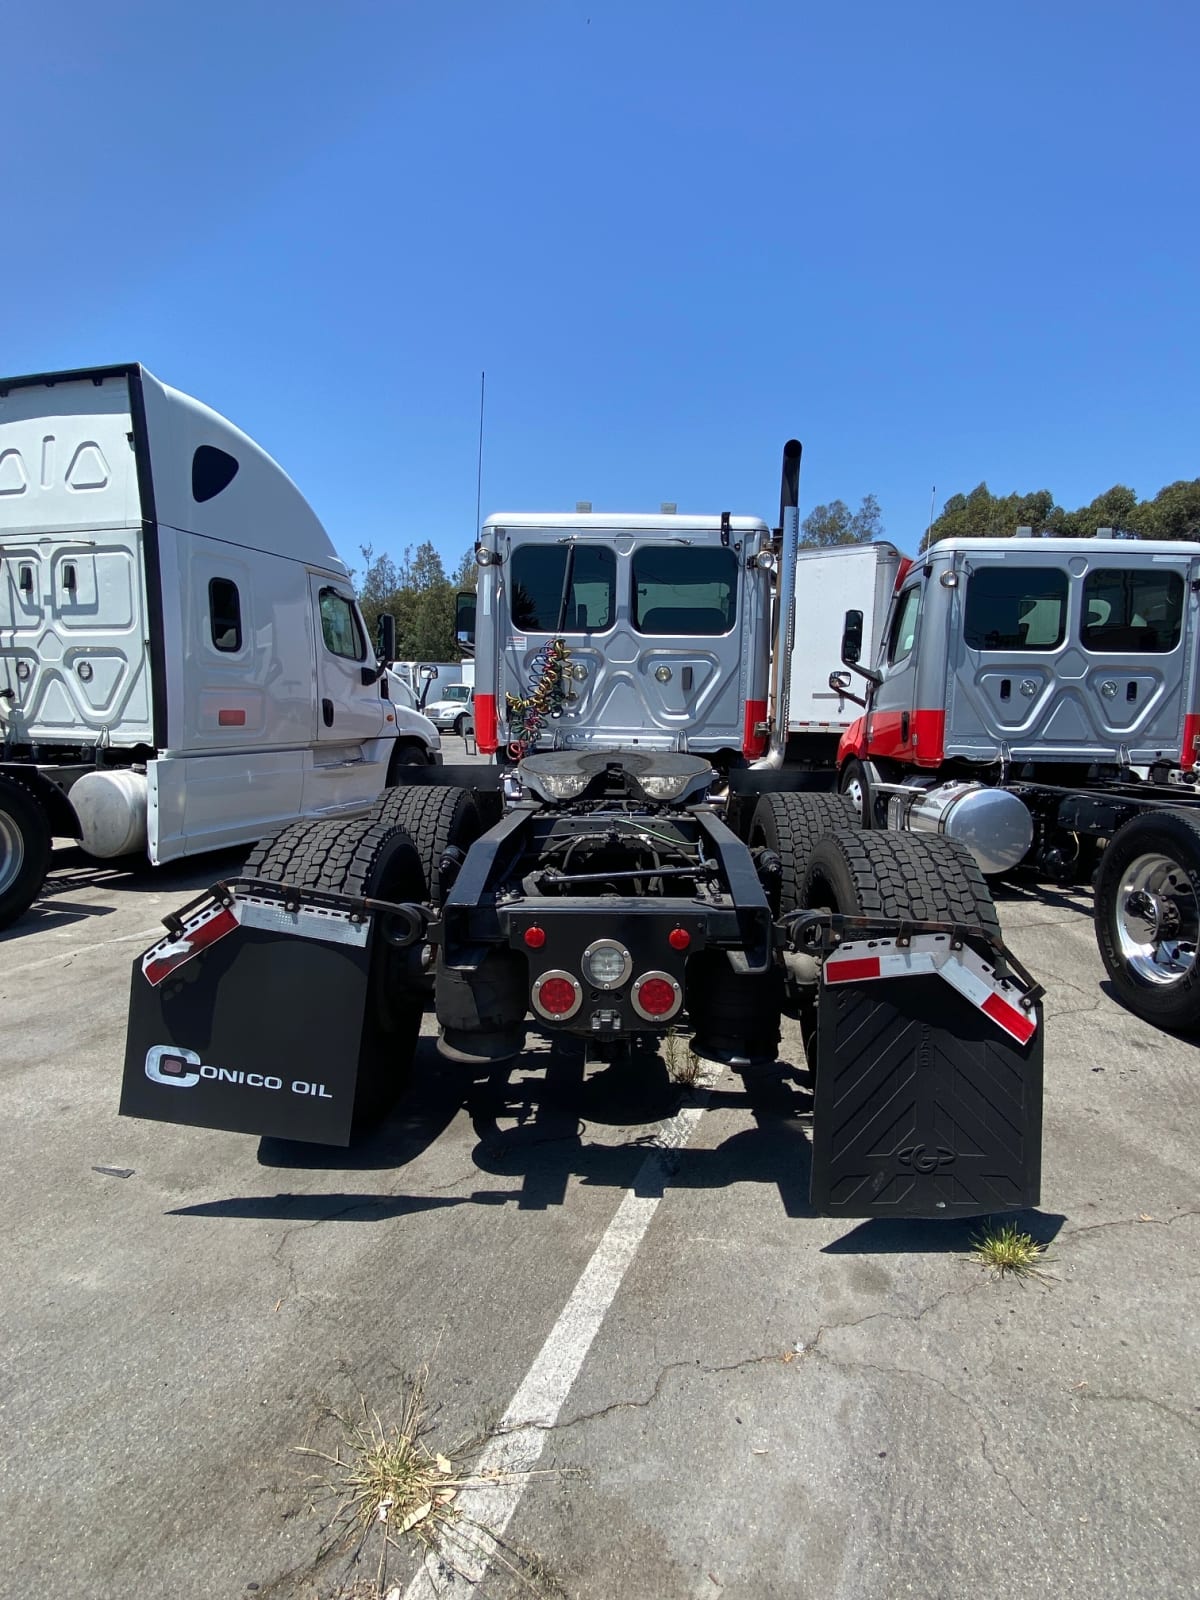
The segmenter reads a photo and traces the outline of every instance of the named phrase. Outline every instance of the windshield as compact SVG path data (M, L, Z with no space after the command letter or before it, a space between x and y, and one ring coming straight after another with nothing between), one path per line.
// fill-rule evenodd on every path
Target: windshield
M468 685L453 685L446 688L442 698L448 700L466 701L472 692Z

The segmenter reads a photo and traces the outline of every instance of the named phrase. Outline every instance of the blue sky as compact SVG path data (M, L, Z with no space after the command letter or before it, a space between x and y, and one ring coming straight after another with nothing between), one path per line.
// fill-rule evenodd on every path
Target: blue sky
M451 564L473 541L479 371L488 370L483 509L658 508L775 514L780 445L793 432L805 442L802 505L876 493L890 538L911 549L937 500L986 480L997 493L1048 487L1069 507L1122 480L1145 495L1200 470L1197 146L1194 87L1200 8L1190 3L755 3L660 0L440 0L386 4L44 3L6 17L2 370L15 373L133 359L224 412L275 454L311 500L346 559L431 538Z

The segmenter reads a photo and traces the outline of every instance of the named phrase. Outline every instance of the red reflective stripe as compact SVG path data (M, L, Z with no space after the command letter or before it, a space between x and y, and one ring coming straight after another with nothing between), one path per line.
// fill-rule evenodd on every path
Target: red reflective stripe
M881 974L880 958L860 958L841 961L831 960L825 964L825 977L828 984L880 978Z
M743 753L747 758L756 759L767 753L769 739L767 731L755 732L757 725L767 723L767 700L747 699L745 706L743 745Z
M1183 770L1193 770L1197 764L1197 742L1200 738L1200 715L1190 713L1185 715L1180 766Z
M476 748L482 753L495 753L498 747L496 703L494 696L477 692L474 699L475 731Z
M982 1011L1022 1044L1027 1043L1036 1030L1036 1023L1031 1017L1018 1007L1012 1005L997 994L991 994L981 1007Z
M177 949L147 963L144 968L144 976L153 987L192 957L238 927L238 921L232 910L225 908L192 932L185 934L179 944L185 948Z
M919 767L936 767L942 763L944 748L945 710L915 710L909 714L898 710L871 711L868 721L869 731L865 753L873 757L906 758ZM909 734L906 740L902 733L902 720L907 714Z

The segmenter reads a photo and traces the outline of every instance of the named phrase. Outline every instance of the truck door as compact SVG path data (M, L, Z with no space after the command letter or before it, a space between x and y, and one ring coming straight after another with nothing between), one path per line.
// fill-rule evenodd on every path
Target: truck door
M364 625L348 586L325 574L310 573L310 590L313 610L317 684L316 729L318 743L357 742L380 737L385 729L385 706L377 679L364 683L364 668L374 668L374 661L368 649Z
M924 580L922 574L901 589L892 610L878 666L884 680L873 690L867 728L868 751L871 756L901 760L913 760L918 752L914 740L914 710L917 664L917 646L920 630Z

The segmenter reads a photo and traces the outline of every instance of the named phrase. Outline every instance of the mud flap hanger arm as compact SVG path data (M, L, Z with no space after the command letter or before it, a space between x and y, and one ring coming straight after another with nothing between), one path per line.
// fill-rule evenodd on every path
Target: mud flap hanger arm
M348 914L352 921L366 921L373 913L389 919L388 941L400 947L416 943L425 937L433 917L428 907L414 903L395 903L368 897L356 897L292 886L274 881L239 878L219 881L175 912L164 915L160 920L174 939L184 938L187 923L200 911L216 904L230 908L238 897L255 896L279 901L286 912L295 912L303 907L335 910Z
M796 911L781 918L777 926L786 949L827 956L847 943L886 939L899 951L911 948L914 937L948 938L951 951L961 951L970 944L986 946L995 959L997 976L1002 978L1010 973L1022 990L1022 1006L1031 1011L1046 993L995 933L979 924L849 915L822 911Z

